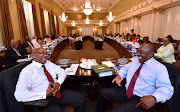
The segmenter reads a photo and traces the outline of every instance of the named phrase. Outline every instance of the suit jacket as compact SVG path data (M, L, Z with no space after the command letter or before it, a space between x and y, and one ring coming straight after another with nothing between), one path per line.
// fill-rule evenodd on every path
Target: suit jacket
M22 49L27 55L28 53L26 49L27 47L31 47L26 41L22 46ZM32 44L31 44L32 46L34 45ZM30 43L31 43L31 42L30 41Z
M139 43L143 43L144 42L140 39L139 38L137 42Z
M23 50L19 49L18 49L20 54L22 55L20 56L17 55L17 54L11 46L6 50L5 55L5 64L8 65L13 64L17 64L17 60L23 58L25 58L25 54L26 54Z

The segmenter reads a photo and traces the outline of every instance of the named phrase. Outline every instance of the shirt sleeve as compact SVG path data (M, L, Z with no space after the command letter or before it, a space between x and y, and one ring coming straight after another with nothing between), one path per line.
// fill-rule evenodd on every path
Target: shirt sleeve
M58 80L57 81L61 86L64 81L66 77L66 73L65 73L64 69L63 69L59 66L57 66L56 72L58 76Z
M31 83L31 76L29 72L25 70L22 70L19 77L16 87L16 89L14 94L17 101L22 102L34 101L35 100L46 99L46 91L40 91L38 92L30 91Z
M166 52L160 53L157 51L157 54L156 55L160 58L165 58L169 56L174 53L174 48L173 47L169 47L164 51ZM161 49L164 49L160 47L158 50Z
M152 94L156 99L157 103L158 102L164 103L167 99L168 101L172 96L174 92L174 90L173 86L172 86L170 81L168 72L166 68L164 66L160 71L159 69L157 73L156 74L156 88L157 88L155 92Z
M130 63L126 65L121 68L118 73L120 76L122 81L127 75L127 73L131 63Z

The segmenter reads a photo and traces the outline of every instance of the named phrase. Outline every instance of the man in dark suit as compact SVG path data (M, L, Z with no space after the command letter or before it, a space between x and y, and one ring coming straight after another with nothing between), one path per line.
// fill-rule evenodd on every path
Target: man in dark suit
M19 49L19 44L17 40L12 39L10 43L10 45L6 51L5 54L5 63L8 65L13 64L17 64L17 60L23 58L25 58L25 54L26 54L23 50Z
M31 53L33 48L34 48L33 44L31 43L31 39L28 37L26 37L25 40L25 42L22 46L22 50L28 54L30 54Z

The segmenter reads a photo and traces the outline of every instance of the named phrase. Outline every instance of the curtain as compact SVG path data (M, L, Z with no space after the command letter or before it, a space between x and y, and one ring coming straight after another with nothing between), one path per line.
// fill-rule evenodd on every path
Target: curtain
M41 20L42 32L42 36L45 37L46 35L45 20L43 11L44 10L40 8L40 12Z
M1 26L2 26L0 22L0 46L3 46L4 44L3 42L4 38L3 40L2 30Z
M51 24L52 27L51 28L52 35L56 34L55 23L54 19L54 15L52 14L52 10L51 12L51 20L50 18L51 22L50 20Z
M60 34L59 29L59 24L58 17L56 15L57 27L57 32L55 33Z
M52 17L50 13L48 12L49 21L49 25L50 29L49 27L50 31L50 36L54 35L53 34L52 21Z
M3 35L1 35L3 39L3 42L5 46L9 45L10 40L14 38L13 30L12 25L11 19L10 16L9 9L8 0L0 0L0 23L1 23L0 25L2 25L1 28L2 29L1 32L2 30L1 34Z
M17 5L18 15L20 28L21 38L24 43L25 39L28 35L28 33L26 23L25 15L23 5L22 0L15 0L17 1Z
M57 20L55 15L53 16L55 29L55 34L57 34Z
M33 15L34 25L35 35L39 37L40 37L39 25L38 22L37 15L36 8L34 4L32 4L32 11Z
M48 11L44 10L43 9L45 23L46 35L50 35L50 27L49 16Z
M25 16L27 28L29 37L31 38L33 38L31 37L35 35L34 24L32 10L32 4L31 3L24 0L23 1L23 3Z

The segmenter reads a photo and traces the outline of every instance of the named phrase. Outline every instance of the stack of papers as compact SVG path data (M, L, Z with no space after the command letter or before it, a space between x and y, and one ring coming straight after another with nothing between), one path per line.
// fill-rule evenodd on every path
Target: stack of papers
M78 67L80 65L78 64L72 64L70 68L66 68L65 71L66 75L75 75Z
M92 70L93 69L95 73L98 73L96 74L100 77L110 76L113 75L112 69L110 68L106 65L95 65L97 66L92 66Z
M115 65L110 61L102 61L102 64L107 65L109 67L114 67Z

